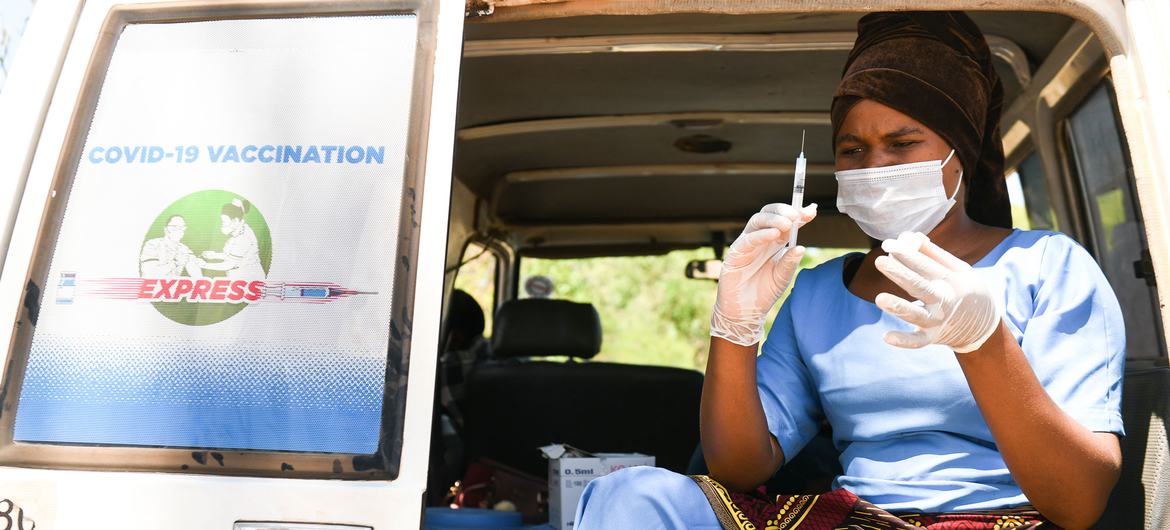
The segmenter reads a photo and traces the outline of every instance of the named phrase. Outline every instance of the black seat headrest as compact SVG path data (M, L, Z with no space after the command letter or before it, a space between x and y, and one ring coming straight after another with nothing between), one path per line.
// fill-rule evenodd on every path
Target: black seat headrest
M549 299L523 299L508 301L501 306L493 321L492 346L493 356L497 358L548 356L565 356L589 359L596 355L600 350L602 338L600 319L596 310L591 304Z
M469 293L455 288L451 294L448 304L446 318L446 334L447 340L443 344L449 350L457 350L467 348L477 337L482 338L485 327L485 317L484 312L477 301Z

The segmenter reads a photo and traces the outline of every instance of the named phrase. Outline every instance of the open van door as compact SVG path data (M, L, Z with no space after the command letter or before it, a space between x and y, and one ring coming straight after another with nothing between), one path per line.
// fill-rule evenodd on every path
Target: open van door
M0 283L0 320L6 350L0 397L0 528L241 529L329 530L419 528L422 515L439 325L463 4L436 0L269 0L160 2L75 0L38 3L21 50L24 69L12 73L0 109L8 117L1 155L4 262Z

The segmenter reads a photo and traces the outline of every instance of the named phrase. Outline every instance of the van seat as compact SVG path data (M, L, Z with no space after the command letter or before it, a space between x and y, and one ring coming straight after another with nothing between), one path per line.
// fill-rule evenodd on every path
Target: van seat
M1094 528L1099 529L1159 529L1170 528L1170 451L1167 429L1170 424L1170 367L1163 366L1127 371L1124 378L1122 413L1126 434L1121 443L1123 461L1121 475L1111 494L1106 510Z
M641 366L599 362L557 362L532 360L537 357L562 356L588 360L600 351L602 334L599 316L592 305L559 300L525 299L505 302L495 318L492 340L493 360L478 367L466 383L465 440L469 462L484 456L538 476L546 475L547 464L537 448L552 443L564 443L592 452L638 452L655 456L657 466L683 473L699 438L699 406L703 377L698 371L664 367Z

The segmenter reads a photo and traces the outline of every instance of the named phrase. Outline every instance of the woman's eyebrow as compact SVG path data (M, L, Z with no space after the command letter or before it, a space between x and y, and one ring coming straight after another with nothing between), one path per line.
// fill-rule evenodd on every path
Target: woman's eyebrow
M860 138L855 135L849 133L845 133L840 135L835 138L835 144L846 142L854 142L861 143Z
M891 132L887 133L882 136L883 140L895 139L910 135L923 133L921 128L913 126L906 126ZM835 143L852 142L862 143L862 140L856 135L850 133L846 133L836 136Z
M886 140L895 139L914 134L920 134L923 132L920 128L912 126L907 126L885 134L882 138Z

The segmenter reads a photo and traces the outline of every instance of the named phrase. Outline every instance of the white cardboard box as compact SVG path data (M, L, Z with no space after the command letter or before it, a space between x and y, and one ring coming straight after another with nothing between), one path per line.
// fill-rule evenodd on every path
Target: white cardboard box
M655 465L655 457L636 453L590 453L562 444L554 444L540 448L549 460L548 476L550 525L560 530L572 530L578 503L586 484L594 479L627 467Z

